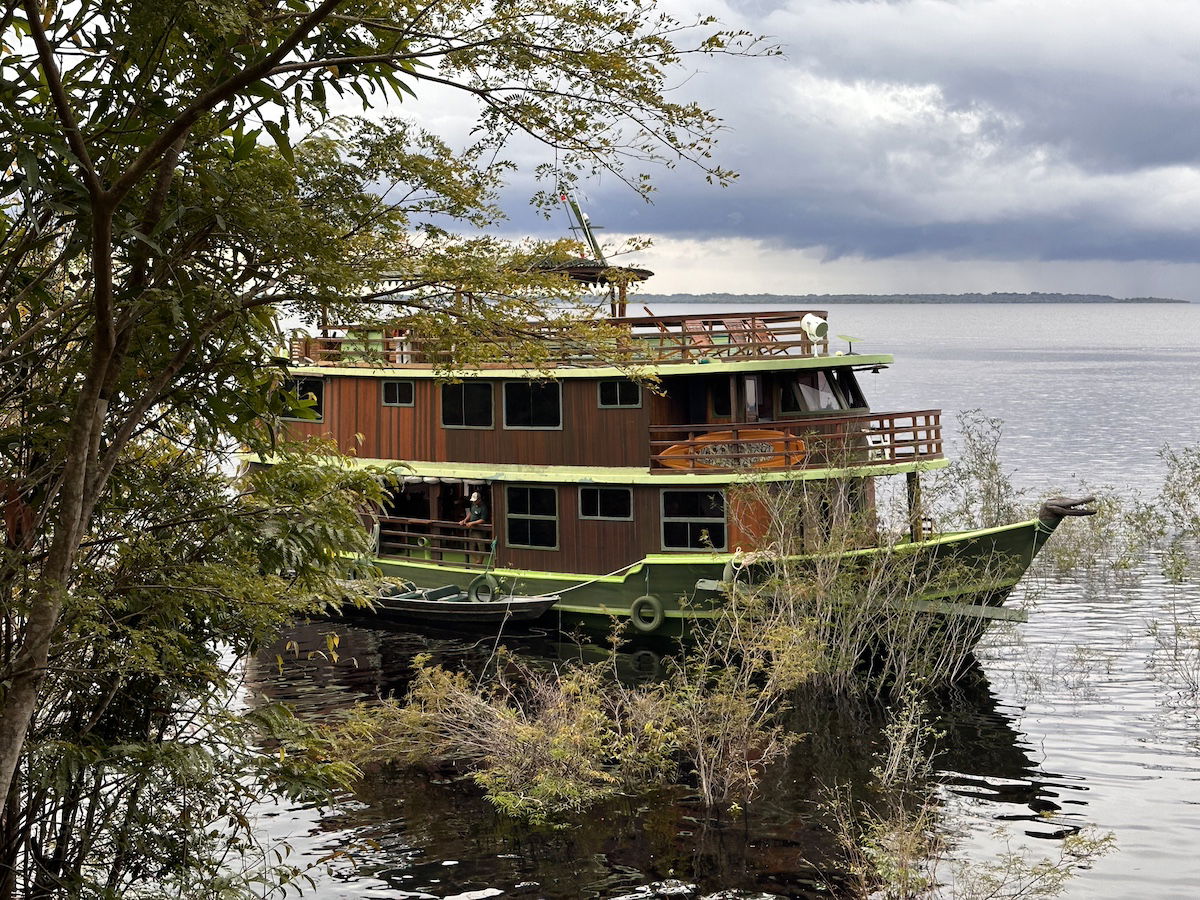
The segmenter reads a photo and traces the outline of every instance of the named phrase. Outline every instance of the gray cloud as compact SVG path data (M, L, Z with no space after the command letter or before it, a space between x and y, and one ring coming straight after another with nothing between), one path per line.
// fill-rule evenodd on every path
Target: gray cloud
M656 203L647 208L614 182L589 185L588 199L594 218L616 229L698 239L752 237L782 248L818 247L826 258L920 255L1008 260L1131 260L1196 261L1200 256L1200 18L1193 3L1168 0L1081 2L1074 0L915 0L894 3L793 0L786 3L741 2L717 11L725 21L776 37L786 48L784 60L711 60L683 89L721 113L729 126L720 157L743 174L729 190L713 189L685 168L659 175ZM513 225L537 224L518 213Z

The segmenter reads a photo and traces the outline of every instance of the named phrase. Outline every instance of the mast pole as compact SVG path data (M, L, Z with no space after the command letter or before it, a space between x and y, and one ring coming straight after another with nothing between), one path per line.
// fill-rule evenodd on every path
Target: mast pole
M578 224L577 228L582 232L586 243L594 255L594 259L602 264L608 265L604 255L590 225L590 221L579 205L573 194L563 187L560 191L560 199L567 204L569 210L574 216Z

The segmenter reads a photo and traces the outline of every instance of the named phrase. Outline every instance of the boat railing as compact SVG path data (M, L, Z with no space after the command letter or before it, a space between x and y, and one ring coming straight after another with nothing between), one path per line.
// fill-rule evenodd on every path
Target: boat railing
M489 523L466 527L456 522L444 520L380 516L378 520L379 530L379 542L378 551L380 556L449 564L470 568L485 568L489 563L492 555L493 529Z
M698 314L612 318L606 321L619 329L611 347L586 348L578 337L555 325L539 328L539 362L549 367L574 367L623 360L640 365L782 356L828 356L828 338L813 340L800 322L806 314L826 318L825 311L749 312L742 313ZM454 351L438 340L420 338L401 330L348 325L325 327L318 336L298 335L289 342L289 358L293 365L361 367L426 367L452 363ZM479 364L481 368L512 366L504 340L495 340L495 362Z
M829 349L828 338L813 340L801 324L806 314L827 320L828 312L819 310L803 311L756 311L643 316L610 319L612 323L627 328L642 349L641 356L652 362L690 362L702 359L733 359L778 356L811 356L828 355Z
M713 473L750 470L828 468L882 465L943 458L941 410L915 411L737 423L697 425L662 425L650 427L650 469L658 473L688 471Z

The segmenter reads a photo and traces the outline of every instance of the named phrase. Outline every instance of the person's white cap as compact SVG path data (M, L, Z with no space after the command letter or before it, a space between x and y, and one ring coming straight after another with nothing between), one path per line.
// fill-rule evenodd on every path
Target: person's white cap
M477 491L472 493L470 496L470 501L477 501L480 499L480 495Z

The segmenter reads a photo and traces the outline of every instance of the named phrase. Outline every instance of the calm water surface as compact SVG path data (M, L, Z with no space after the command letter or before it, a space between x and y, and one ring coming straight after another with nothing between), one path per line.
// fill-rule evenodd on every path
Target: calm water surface
M1067 895L1079 898L1200 897L1200 707L1162 667L1149 626L1170 621L1173 609L1200 610L1200 592L1172 588L1152 574L1127 583L1091 584L1068 581L1031 584L1038 597L1028 623L987 643L971 686L940 697L935 710L946 736L940 764L948 821L956 823L956 856L987 861L1006 843L1053 857L1063 835L1087 824L1115 833L1119 849L1076 878ZM738 821L707 821L687 796L673 794L598 810L570 828L544 831L518 827L494 814L470 784L451 778L377 776L333 812L280 808L263 817L263 831L308 860L336 850L350 851L357 864L338 863L313 895L321 898L650 897L828 897L817 886L834 855L818 801L825 784L866 784L879 738L879 710L830 708L827 699L799 702L791 726L812 736L769 774L761 799ZM1159 484L1159 447L1200 442L1200 305L962 305L853 305L831 309L831 333L854 335L856 351L895 353L897 364L863 383L878 411L941 407L952 432L954 411L978 408L1005 421L1004 459L1018 483L1041 493L1077 490L1082 482L1150 492ZM251 688L293 702L308 715L333 715L356 699L402 690L412 656L420 652L478 671L492 647L455 638L346 627L339 664L299 660L276 672L273 649L248 667ZM533 657L554 660L580 656L580 648L534 634L506 644ZM654 678L652 653L619 657L623 678ZM313 649L323 648L326 626L309 625L285 636Z

